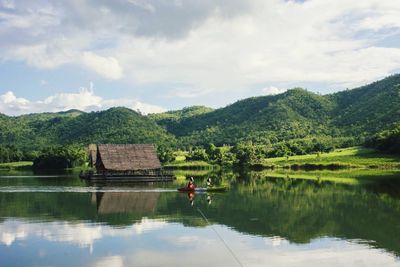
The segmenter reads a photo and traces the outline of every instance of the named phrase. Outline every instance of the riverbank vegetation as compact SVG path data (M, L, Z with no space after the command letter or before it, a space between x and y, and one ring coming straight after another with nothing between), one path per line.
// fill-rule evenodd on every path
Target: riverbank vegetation
M33 164L33 168L37 170L42 169L66 169L80 166L84 165L87 159L86 151L82 147L76 146L60 146L58 147L50 147L43 150L39 153L38 157L34 159Z
M12 162L4 163L0 163L0 170L28 170L32 169L33 162L31 161L19 161L17 162Z
M295 169L300 168L326 168L332 167L333 169L338 168L400 168L400 156L395 155L385 154L375 149L371 149L362 147L352 147L350 148L338 149L334 151L326 153L317 153L304 155L285 157L280 157L264 159L261 164L264 166L276 166Z
M400 155L400 123L399 123L395 125L390 129L382 131L375 135L366 142L366 146L372 147L378 149L387 153L397 154Z
M193 168L210 167L214 165L225 167L232 167L236 166L257 169L272 169L277 168L310 170L327 169L335 170L337 169L360 168L400 168L400 155L386 154L374 149L362 147L339 148L339 149L302 155L288 155L281 157L269 157L269 150L264 146L242 143L235 146L226 146L218 148L212 145L207 148L195 148L190 151L178 151L173 153L175 159L165 164L166 167L179 168ZM213 155L212 151L219 151Z
M397 156L386 156L385 153L400 153L400 112L400 75L393 75L384 79L365 86L328 95L320 95L301 88L291 89L282 94L247 98L222 108L213 109L202 106L196 106L158 114L145 115L127 108L117 107L102 111L87 113L75 110L65 112L32 114L13 117L0 114L0 163L20 161L34 161L34 167L72 167L83 163L83 151L90 144L115 143L152 143L156 145L159 158L164 165L174 167L219 165L225 167L235 166L266 167L320 168L365 167L396 167ZM342 149L362 145L382 151L357 149L343 150L341 154L337 154Z

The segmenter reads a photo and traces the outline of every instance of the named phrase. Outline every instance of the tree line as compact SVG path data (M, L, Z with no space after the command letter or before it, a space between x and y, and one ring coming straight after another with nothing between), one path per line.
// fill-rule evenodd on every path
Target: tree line
M367 140L365 144L368 148L369 147L375 148L383 152L395 154L400 154L400 123L394 125L391 129L385 130L380 132L368 139Z
M316 153L330 152L337 148L347 147L355 145L358 141L352 138L313 137L315 138L299 139L291 140L274 143L269 143L263 144L248 142L242 142L232 145L217 146L211 143L203 146L190 146L185 149L186 153L185 156L187 161L205 161L213 164L224 165L240 165L257 164L263 159L277 157L287 157L297 155L302 155ZM161 162L171 162L175 160L175 155L174 150L162 146L157 148Z

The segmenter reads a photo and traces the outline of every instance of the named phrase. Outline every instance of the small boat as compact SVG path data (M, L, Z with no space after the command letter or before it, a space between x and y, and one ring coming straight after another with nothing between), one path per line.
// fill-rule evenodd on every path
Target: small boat
M227 187L221 186L217 187L217 186L215 187L197 187L193 189L190 189L186 187L178 188L177 190L180 192L223 192L227 190Z

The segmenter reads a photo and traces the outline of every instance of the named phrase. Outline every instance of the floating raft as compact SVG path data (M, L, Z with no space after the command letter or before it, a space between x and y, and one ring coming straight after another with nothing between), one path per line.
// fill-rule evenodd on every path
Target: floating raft
M126 181L133 182L163 182L172 181L176 179L176 177L172 175L138 175L110 174L96 174L82 173L78 176L82 179L90 181L97 181L128 182Z

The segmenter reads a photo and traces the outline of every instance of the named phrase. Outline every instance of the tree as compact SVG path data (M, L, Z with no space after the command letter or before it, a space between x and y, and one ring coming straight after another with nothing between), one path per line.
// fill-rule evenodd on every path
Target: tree
M237 160L237 164L242 165L247 165L256 162L258 162L263 156L260 149L257 149L257 147L251 143L238 143L233 149L233 153L234 153Z
M196 147L190 152L186 158L190 161L191 160L198 160L207 161L209 160L209 156L204 148L198 147Z
M40 153L38 157L34 159L33 165L34 169L64 169L71 168L83 165L86 161L87 157L85 150L81 147L74 145L69 146L65 146L51 147L43 149Z
M175 159L175 157L173 151L171 149L164 146L158 146L157 149L157 153L159 158L161 162L161 163L165 163L174 161Z
M376 148L382 151L390 153L400 154L400 123L394 125L391 129L383 131L377 134L370 138L366 141L366 146Z

